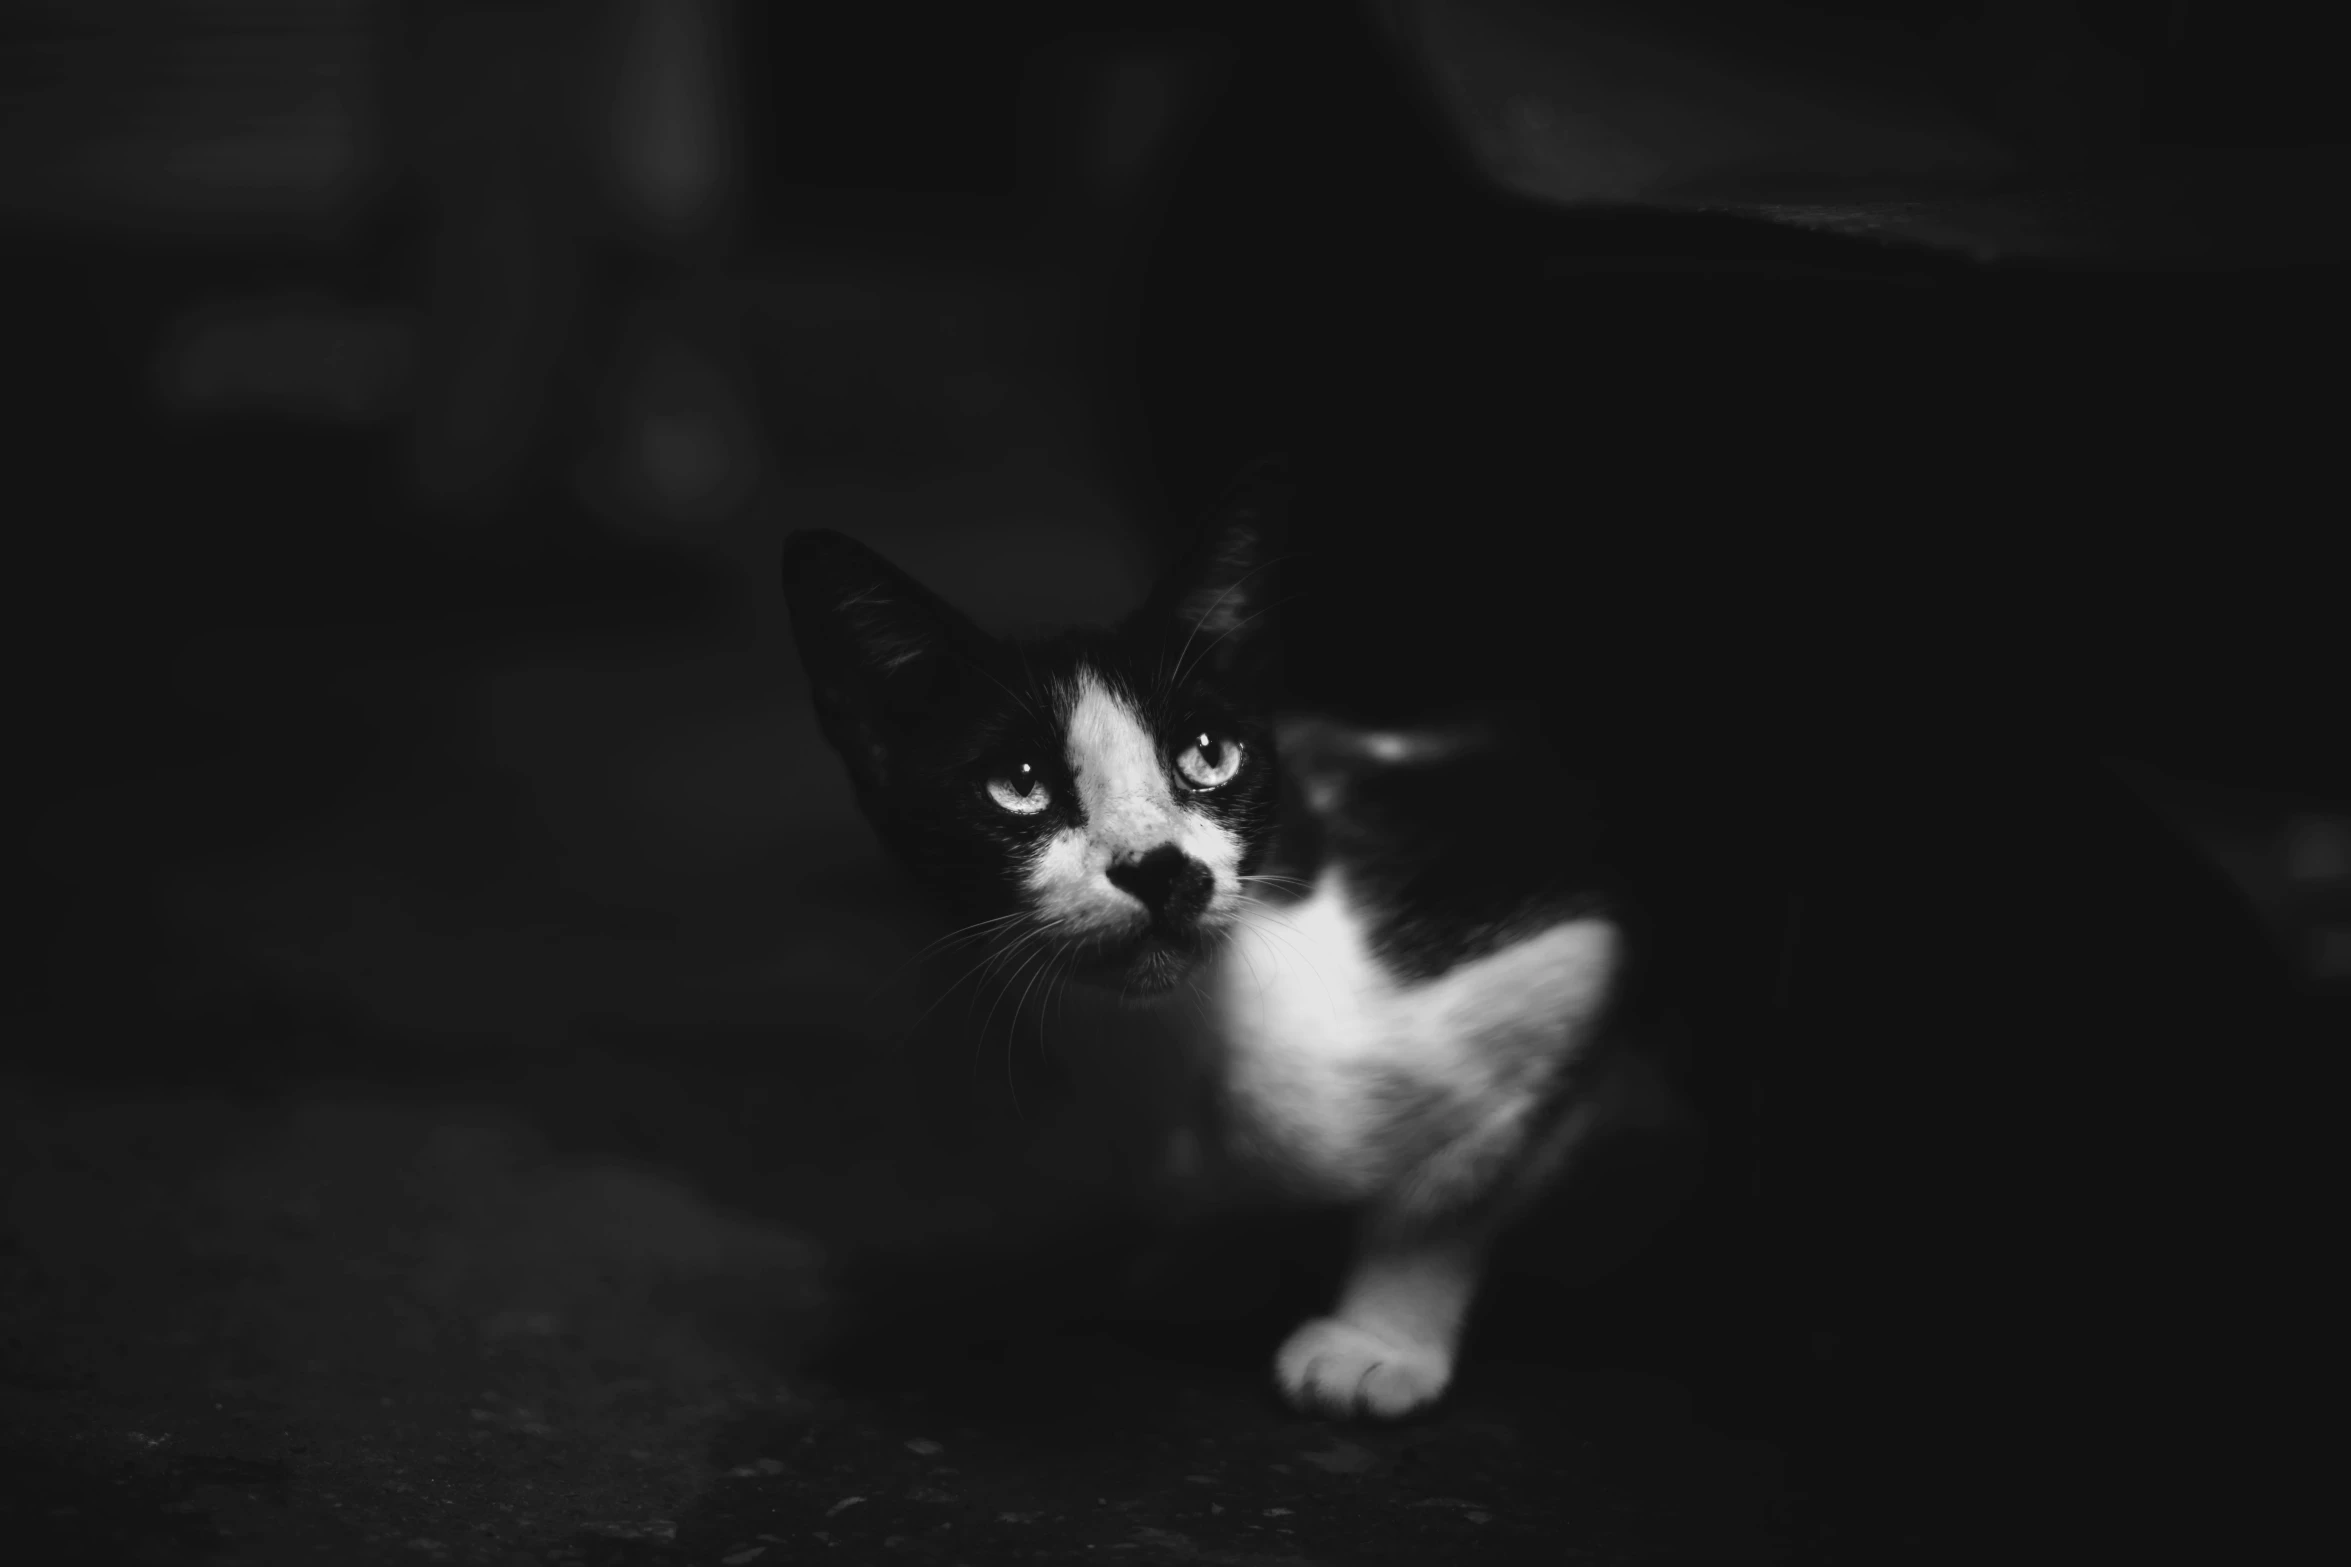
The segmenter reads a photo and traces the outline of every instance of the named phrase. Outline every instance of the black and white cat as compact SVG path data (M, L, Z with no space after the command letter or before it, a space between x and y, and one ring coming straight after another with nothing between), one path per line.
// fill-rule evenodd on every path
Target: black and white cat
M1024 644L1001 642L863 546L830 531L794 534L783 559L794 629L824 732L846 761L861 806L886 843L943 896L955 914L1024 953L1014 972L1067 974L1175 1018L1209 1085L1206 1124L1182 1131L1272 1189L1360 1212L1358 1247L1337 1305L1294 1330L1275 1359L1279 1387L1300 1408L1395 1418L1433 1403L1450 1384L1465 1319L1496 1234L1553 1175L1640 1070L1622 1039L1627 923L1602 861L1590 797L1522 716L1496 709L1403 728L1372 728L1324 715L1278 712L1276 574L1267 546L1285 494L1278 479L1261 473L1230 498L1197 552L1123 625Z

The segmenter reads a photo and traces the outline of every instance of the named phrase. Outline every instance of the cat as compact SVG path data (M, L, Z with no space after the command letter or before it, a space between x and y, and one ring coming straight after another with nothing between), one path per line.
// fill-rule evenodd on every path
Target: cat
M1333 1309L1296 1327L1274 1358L1277 1386L1298 1409L1341 1416L1402 1417L1433 1405L1451 1385L1466 1320L1496 1238L1644 1079L1626 1029L1632 914L1608 867L1590 795L1521 709L1470 705L1405 727L1369 727L1334 714L1282 710L1277 564L1271 557L1286 491L1278 470L1256 470L1225 500L1195 551L1125 623L1020 644L1000 641L870 550L829 530L795 532L785 544L783 581L818 717L874 830L956 916L1024 954L1014 972L1057 972L1169 1017L1208 1081L1206 1114L1179 1132L1271 1191L1352 1208L1358 1216L1351 1268Z

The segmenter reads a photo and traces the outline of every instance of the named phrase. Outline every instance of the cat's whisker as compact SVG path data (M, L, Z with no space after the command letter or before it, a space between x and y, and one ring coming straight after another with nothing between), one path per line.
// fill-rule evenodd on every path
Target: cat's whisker
M969 970L939 991L909 1025L901 1042L912 1039L941 1004L977 972L975 968Z
M1262 982L1242 943L1234 941L1232 949L1241 959L1250 971L1252 985L1262 990ZM1241 896L1245 906L1259 908L1269 907L1263 901L1243 892Z
M984 982L992 982L997 974L1023 956L1033 947L1042 945L1046 934L1032 923L1024 923L1000 949L991 954L978 965L974 971ZM979 991L975 990L971 1005L976 1006Z
M991 1035L993 1019L1001 1005L1004 996L1019 979L1034 964L1050 960L1052 950L1040 939L1000 988L980 1026L982 1038ZM1012 1025L1008 1030L1006 1060L1008 1089L1012 1087L1011 1038L1017 1027L1018 1009L1017 1003ZM1017 1105L1017 1089L1013 1090Z
M988 1012L974 1032L973 1047L975 1076L980 1049L992 1038L992 1019L1002 999L1003 987L999 986ZM1009 1048L1005 1060L1005 1082L1018 1116L1025 1120L1020 1107L1018 1091L1013 1072ZM1023 967L1037 955L1033 952L1022 960Z
M1054 956L1044 970L1042 992L1039 999L1037 1031L1038 1050L1040 1061L1047 1058L1047 1013L1063 991L1063 981L1069 969L1075 963L1075 954L1065 947Z
M965 1016L968 1021L983 989L989 988L991 971L999 969L1019 955L1022 967L1035 955L1031 949L1043 947L1041 933L1025 927L1015 933L1010 941L971 970L966 977L975 981L971 999L967 1005ZM987 1020L972 1030L970 1082L976 1088L981 1053L988 1036ZM1018 1090L1007 1077L1009 1086L1018 1111ZM995 987L997 1002L1001 1001L1002 989L1000 985ZM997 1003L992 1002L989 1014L991 1020Z
M966 971L963 982L973 986L972 1003L976 1003L979 994L998 979L1004 970L1016 964L1019 958L1040 939L1031 932L1016 932L994 946Z
M950 932L897 962L864 993L864 1004L870 1006L879 1001L883 994L901 981L908 969L957 946L985 939L992 929L999 930L1018 915L997 916Z
M1293 956L1306 965L1327 991L1329 984L1314 953L1308 945L1300 941L1295 933L1275 922L1268 922L1257 926L1258 935L1270 942L1278 942Z
M1317 983L1328 993L1332 987L1311 952L1277 921L1252 922L1249 928L1251 934L1269 944L1277 941L1313 975ZM1244 893L1244 901L1257 908L1272 911L1276 906ZM1235 943L1235 950L1250 967L1253 983L1257 980L1255 968L1242 944Z
M1189 991L1195 1016L1204 1030L1213 1035L1215 1028L1211 999L1198 975L1186 979L1185 987Z
M1074 986L1076 961L1074 955L1065 964L1059 977L1056 1000L1056 1022L1066 1028L1068 1019L1068 1000Z
M917 957L926 956L936 949L961 941L968 940L1021 918L1017 910L973 921L945 933L918 951Z
M1017 911L974 922L942 935L901 961L876 987L876 993L903 974L904 970L935 956L988 939L1003 932L1004 928L1022 917Z
M1008 1055L1017 1038L1019 1019L1030 997L1034 993L1039 982L1051 973L1060 958L1048 948L1043 961L1031 975L1017 1000L1008 1033ZM1043 1045L1043 1025L1040 1017L1039 1031L1040 1053Z
M1180 687L1183 682L1223 641L1273 613L1294 599L1294 594L1274 603L1269 604L1242 617L1215 638L1187 665L1180 659L1170 688Z
M1005 1053L1005 1079L1008 1093L1018 1121L1025 1125L1026 1121L1025 1112L1017 1087L1015 1067L1011 1042L1008 1038Z
M1005 1050L1007 1083L1013 1097L1016 1111L1025 1121L1014 1080L1019 1020L1030 996L1043 984L1050 996L1053 975L1058 967L1076 962L1076 953L1070 949L1053 945L1047 938L1069 922L1055 916L1039 922L1034 931L1037 941L1034 968L1026 961L1005 985L1007 991L1023 972L1029 974L1007 1027ZM1041 1001L1038 1032L1040 1060L1044 1058L1044 1024Z
M907 1037L911 1038L940 1006L965 984L980 979L990 967L1004 960L1010 952L1016 951L1026 938L1026 932L1014 931L1004 946L966 969L957 979L941 989L909 1028ZM998 928L987 933L990 939L1002 939L1005 927L999 923ZM976 1005L978 988L975 984L972 1005ZM1020 917L1015 915L1003 917L1008 920Z
M984 939L1021 918L1020 914L1016 911L974 922L939 938L916 954L917 958L926 957L938 951Z
M985 977L989 969L1005 960L1009 952L1017 951L1026 937L1026 931L1015 931L1008 942L973 965L932 1004L934 1008L965 983L970 982L973 986L971 999L967 1003L965 1016L967 1021L986 982ZM973 1030L968 1079L971 1086L976 1089L982 1048L986 1034L983 1028Z
M1193 622L1175 659L1177 673L1166 683L1170 689L1181 683L1184 658L1199 631L1225 602L1253 578L1273 567L1278 561L1271 559L1258 562L1228 584ZM1227 631L1227 635L1256 616L1245 618Z
M1073 984L1078 957L1073 950L1065 954L1051 982L1052 1004L1055 1009L1055 1025L1066 1029L1068 997ZM1043 1024L1040 1017L1039 1043L1040 1061L1049 1058Z
M1027 714L1042 724L1046 721L1044 715L1040 714L1028 701L993 672L984 667L975 665L978 671L1005 692L1007 696Z

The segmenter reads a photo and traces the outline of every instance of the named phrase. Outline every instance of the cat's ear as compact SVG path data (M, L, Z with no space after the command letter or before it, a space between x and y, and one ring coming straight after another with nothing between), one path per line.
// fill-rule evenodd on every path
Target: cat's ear
M1156 611L1172 620L1185 648L1184 669L1203 668L1225 676L1265 674L1275 647L1274 624L1280 548L1285 537L1292 485L1286 462L1271 457L1249 468L1210 514L1185 562L1162 584Z
M951 672L985 640L961 613L865 546L831 530L803 530L788 536L783 553L783 583L795 638L822 726L862 790L878 790L890 782L892 757L906 732L934 707Z

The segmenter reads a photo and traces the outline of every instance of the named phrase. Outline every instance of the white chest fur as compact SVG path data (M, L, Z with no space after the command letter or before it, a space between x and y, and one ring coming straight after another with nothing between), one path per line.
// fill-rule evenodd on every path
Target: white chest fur
M1513 1161L1560 1072L1592 1038L1618 963L1617 927L1599 917L1564 921L1424 982L1401 983L1379 967L1341 876L1327 871L1311 897L1285 908L1257 906L1232 934L1210 980L1223 1040L1228 1099L1250 1150L1317 1195L1352 1200L1420 1185L1434 1201Z

